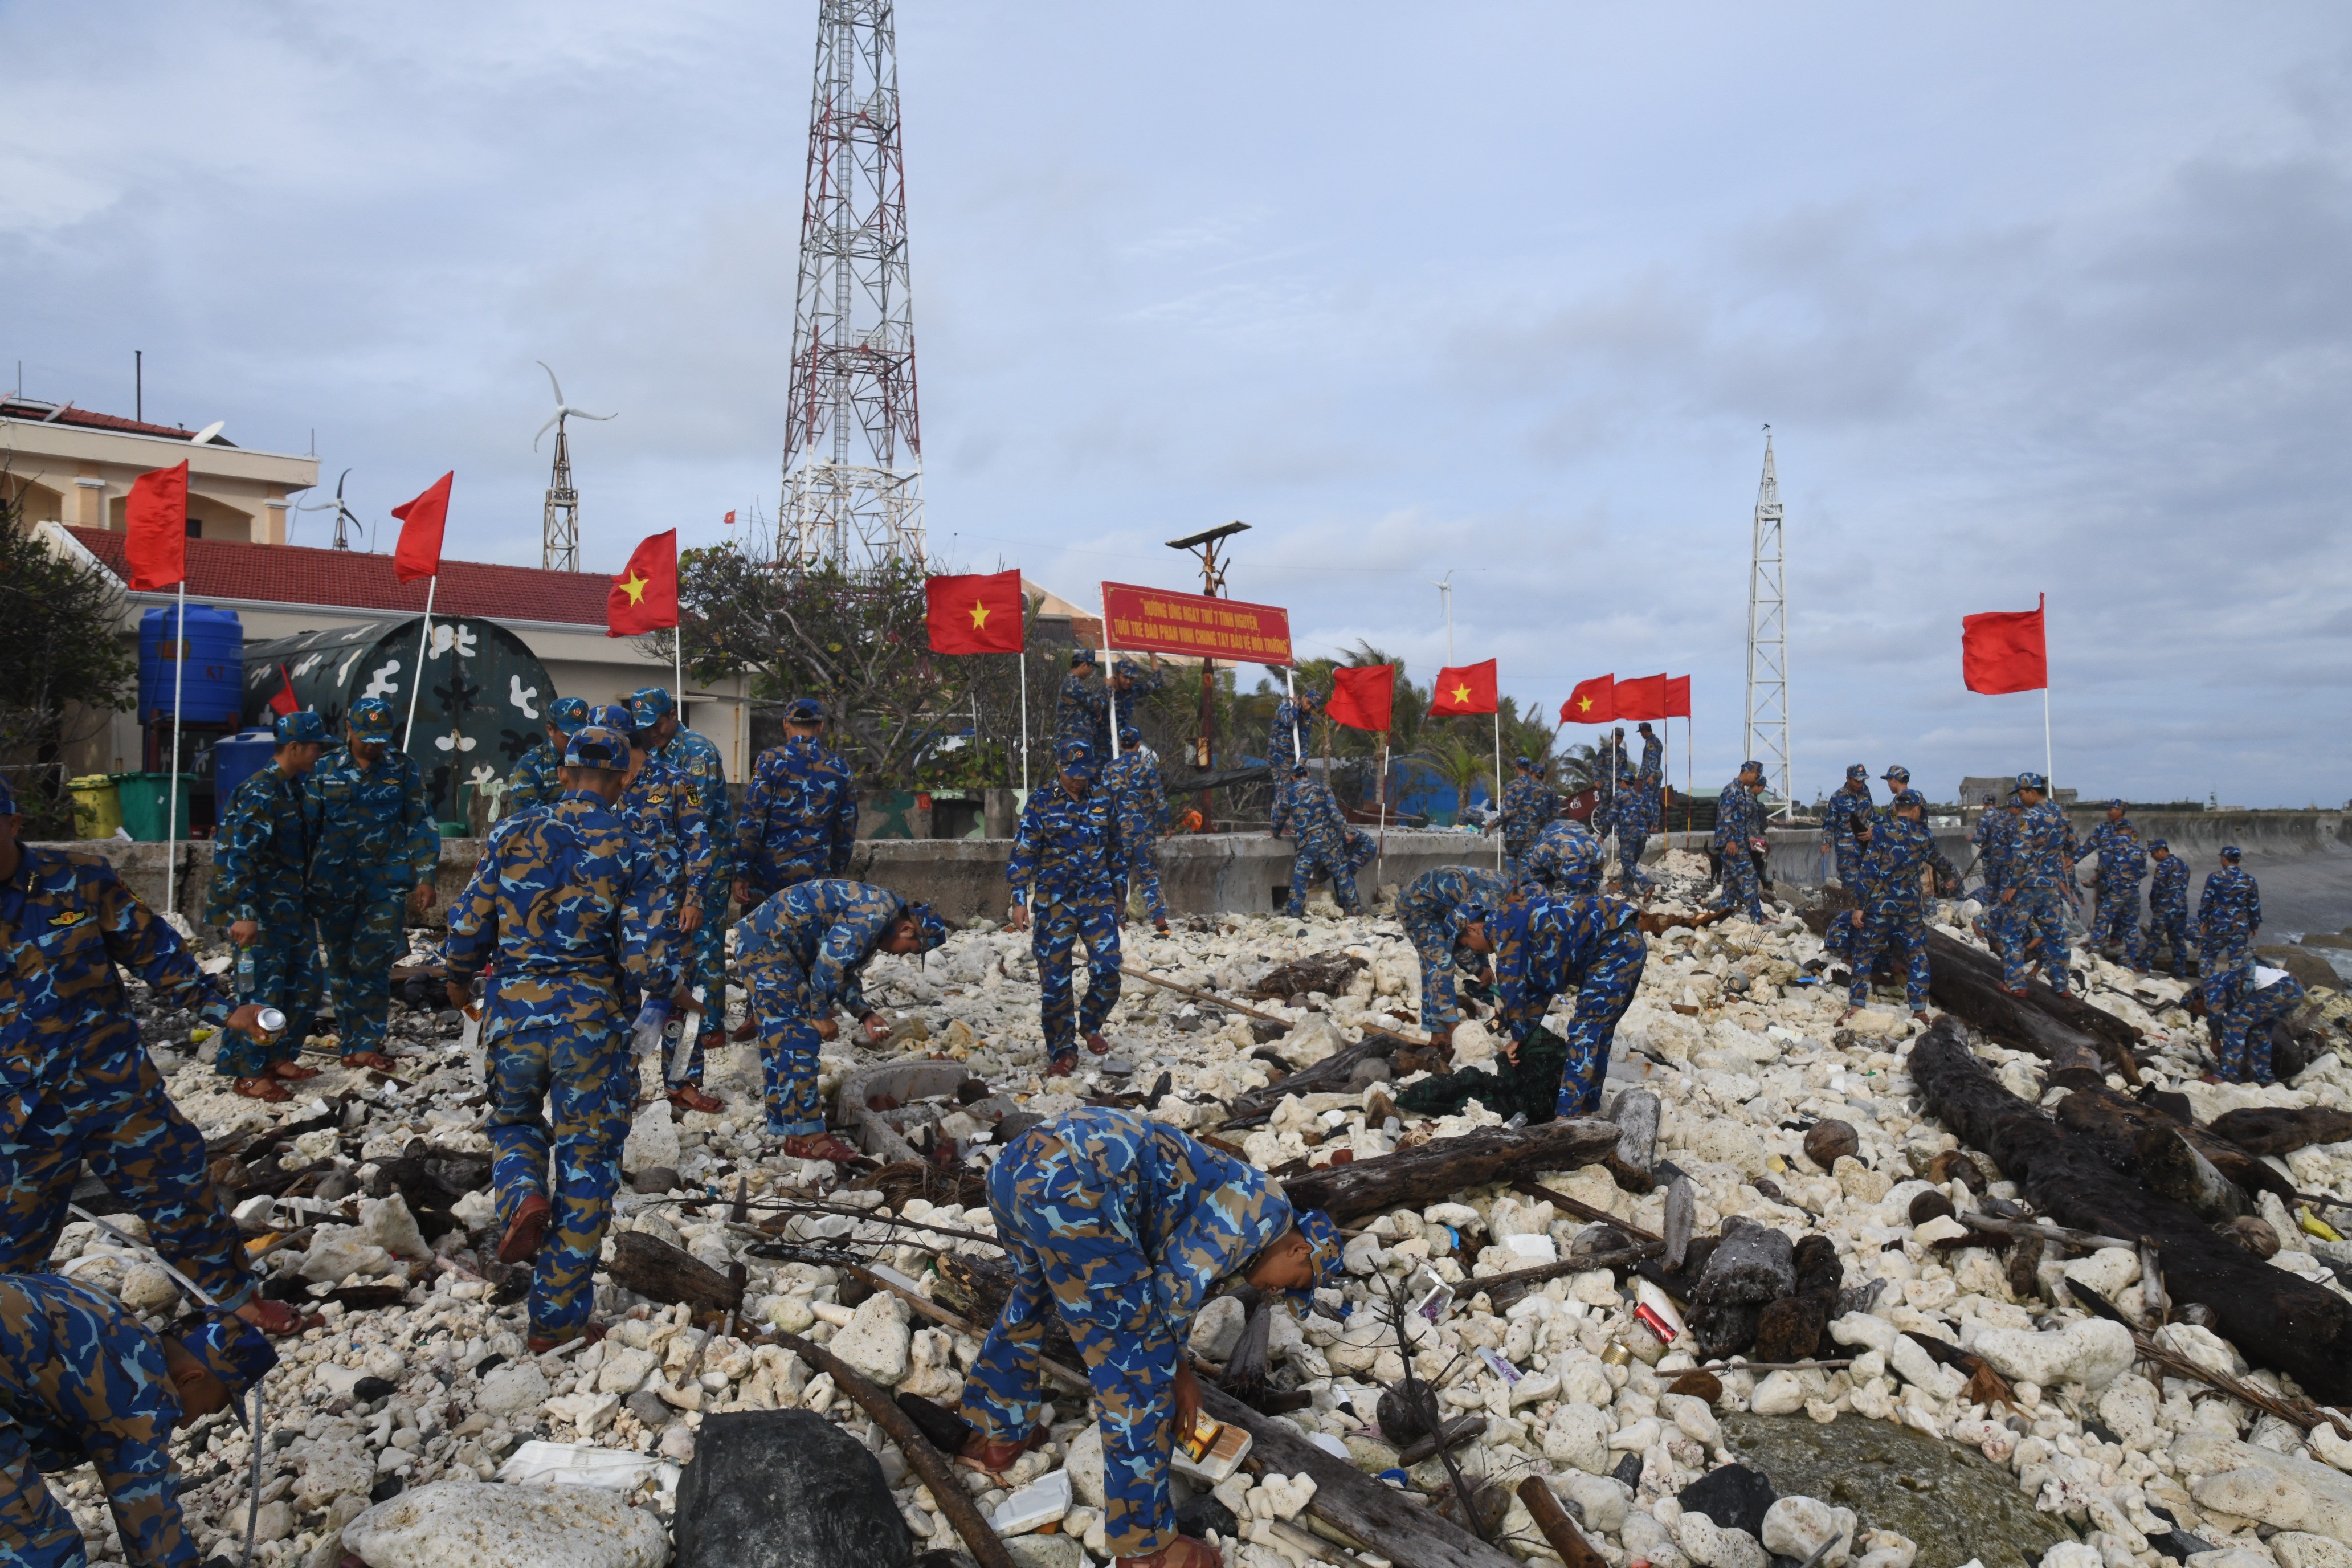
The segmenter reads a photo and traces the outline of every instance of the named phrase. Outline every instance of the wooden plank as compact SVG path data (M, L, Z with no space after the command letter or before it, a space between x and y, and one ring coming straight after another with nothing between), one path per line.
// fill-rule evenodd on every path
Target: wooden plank
M1296 1208L1326 1210L1340 1222L1400 1207L1420 1208L1451 1199L1464 1188L1504 1182L1546 1171L1570 1170L1596 1161L1617 1145L1622 1131L1599 1118L1570 1118L1517 1130L1491 1128L1437 1141L1387 1155L1310 1171L1286 1181L1285 1192Z

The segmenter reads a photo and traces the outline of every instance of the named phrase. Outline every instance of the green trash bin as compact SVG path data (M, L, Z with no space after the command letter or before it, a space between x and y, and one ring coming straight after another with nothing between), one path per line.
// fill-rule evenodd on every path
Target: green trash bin
M173 837L185 840L189 836L190 806L196 780L194 774L181 774L177 795L176 834L167 833L167 815L172 804L172 775L164 772L117 773L110 775L117 787L122 824L135 840L160 843Z

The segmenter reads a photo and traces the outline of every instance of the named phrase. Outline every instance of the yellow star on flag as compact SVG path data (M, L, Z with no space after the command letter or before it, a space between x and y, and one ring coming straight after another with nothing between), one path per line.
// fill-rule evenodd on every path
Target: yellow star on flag
M1580 711L1589 711L1593 705L1592 700L1589 697L1585 697L1579 700Z
M632 605L642 602L646 591L649 584L649 579L637 575L633 570L629 577L620 583L619 586L626 593Z
M1466 704L1471 699L1471 692L1465 684L1458 684L1453 693L1453 700L1458 704Z
M983 604L976 600L971 611L972 626L975 630L984 628L990 612Z

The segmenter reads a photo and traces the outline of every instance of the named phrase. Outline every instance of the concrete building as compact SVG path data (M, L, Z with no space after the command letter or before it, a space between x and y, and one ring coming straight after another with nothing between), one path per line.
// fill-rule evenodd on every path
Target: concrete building
M192 431L9 395L0 395L0 497L21 508L22 521L121 532L131 483L142 473L187 461L190 467L189 538L257 544L285 543L289 499L318 482L317 458L241 448L216 435L200 442Z

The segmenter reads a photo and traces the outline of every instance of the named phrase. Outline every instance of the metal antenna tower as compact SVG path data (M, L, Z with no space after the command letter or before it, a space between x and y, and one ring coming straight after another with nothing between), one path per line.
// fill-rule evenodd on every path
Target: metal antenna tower
M534 437L534 448L551 427L555 434L551 480L545 497L543 518L543 570L578 571L579 528L578 494L573 483L568 443L567 419L572 416L603 422L617 416L595 416L566 403L553 371L543 362L538 362L548 374L555 400L554 411Z
M824 561L853 569L924 557L919 422L892 0L821 0L819 19L777 550L779 562L804 567Z
M1776 815L1785 819L1794 815L1789 731L1782 508L1778 490L1774 455L1768 424L1761 479L1754 514L1748 618L1746 713L1742 754L1764 763L1766 785L1778 793L1780 804Z

